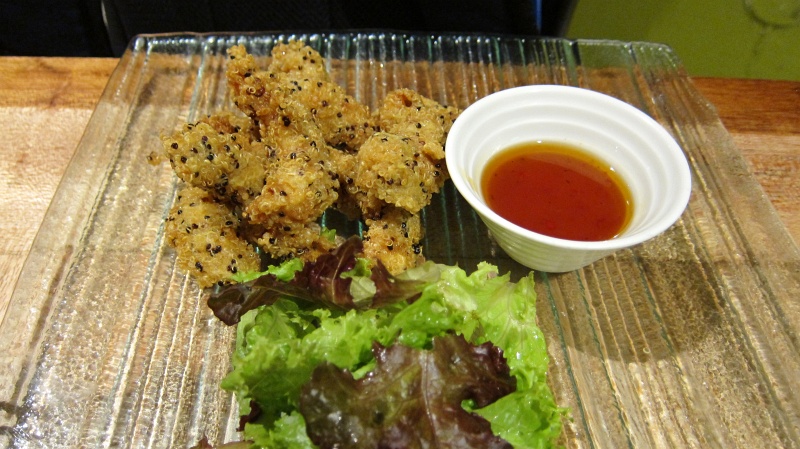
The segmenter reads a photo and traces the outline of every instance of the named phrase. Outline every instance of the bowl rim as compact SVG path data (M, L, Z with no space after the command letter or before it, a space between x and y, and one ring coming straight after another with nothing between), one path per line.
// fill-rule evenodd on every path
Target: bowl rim
M629 103L604 93L581 87L551 84L540 84L506 88L482 97L463 110L449 131L445 148L445 158L452 181L461 195L481 217L517 236L543 244L564 249L603 252L613 251L637 245L662 233L678 221L688 205L692 190L691 173L688 160L682 148L666 128L648 114ZM624 235L601 241L581 241L558 238L535 232L513 223L497 214L474 194L474 190L462 176L462 170L453 169L456 163L456 156L452 148L462 145L462 131L487 108L506 101L510 96L535 95L543 92L563 94L578 99L589 99L593 101L599 101L633 116L642 123L644 128L658 140L660 146L669 150L669 157L675 161L678 170L673 177L676 181L672 189L674 200L658 220L643 230L630 235Z

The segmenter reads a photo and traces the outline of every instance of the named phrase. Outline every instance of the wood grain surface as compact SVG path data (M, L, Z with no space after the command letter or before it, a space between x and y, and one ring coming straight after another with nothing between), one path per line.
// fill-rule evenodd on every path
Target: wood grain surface
M0 57L0 126L6 135L0 147L0 268L0 322L4 316L16 281L48 206L117 61L109 58L56 58ZM800 156L800 82L793 82L708 78L698 78L693 80L701 94L714 104L723 123L751 166L753 172L796 242L800 242Z

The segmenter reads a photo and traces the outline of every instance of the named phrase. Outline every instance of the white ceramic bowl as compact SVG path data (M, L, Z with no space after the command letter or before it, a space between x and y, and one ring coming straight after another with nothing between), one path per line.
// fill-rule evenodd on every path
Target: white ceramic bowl
M691 177L688 164L681 148L666 130L648 115L629 104L604 94L581 88L551 85L533 85L507 89L482 98L464 110L453 125L446 142L446 163L455 186L487 225L495 239L511 258L532 269L548 272L564 272L578 269L618 250L639 244L665 231L680 217L688 202L691 190ZM612 239L601 241L572 241L539 234L514 224L495 213L485 203L481 189L482 171L488 160L498 152L518 143L544 141L576 146L609 163L632 191L633 217L621 234Z

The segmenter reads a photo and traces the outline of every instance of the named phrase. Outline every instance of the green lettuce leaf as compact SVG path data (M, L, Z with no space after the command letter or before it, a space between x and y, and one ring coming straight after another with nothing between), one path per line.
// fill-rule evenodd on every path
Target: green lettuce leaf
M510 375L501 351L489 343L478 346L469 344L463 337L452 335L434 338L432 350L419 350L396 344L388 348L376 345L373 350L378 365L369 375L357 380L349 372L327 362L315 369L311 381L304 386L300 399L300 410L305 418L310 439L321 447L347 449L397 447L417 447L419 441L436 442L430 447L505 449L510 447L508 443L492 433L489 423L486 419L461 407L463 401L486 405L514 391L516 382Z
M415 298L425 285L423 281L409 277L393 277L379 261L372 269L366 267L365 261L356 257L363 249L362 241L357 237L351 237L334 251L319 257L316 261L303 264L297 259L292 259L263 273L244 274L237 278L245 282L225 287L209 297L208 305L219 319L229 325L237 324L245 313L258 307L271 304L281 297L290 297L303 302L309 307L325 307L345 310L375 308Z
M305 436L293 435L289 427L301 432L305 427L297 424L302 418L297 411L302 387L310 380L315 369L324 363L350 371L357 380L376 368L376 362L372 350L374 343L388 348L395 343L421 350L431 350L434 337L452 334L462 335L470 344L479 345L489 342L503 351L511 374L516 380L516 391L482 407L465 400L465 407L489 421L493 433L518 448L554 448L562 429L562 419L567 411L557 406L547 383L548 358L543 334L536 324L534 281L532 274L513 284L508 275L499 275L495 266L482 262L471 275L459 268L429 262L398 277L399 280L413 280L416 294L406 300L364 310L349 310L322 308L282 296L269 305L261 305L241 316L237 331L237 343L233 358L233 371L224 379L222 387L236 393L242 415L250 414L250 402L257 404L260 413L244 424L244 437L263 447L306 447L294 445L276 445L275 438L308 442ZM345 275L352 282L361 282L374 274L358 270L354 261Z

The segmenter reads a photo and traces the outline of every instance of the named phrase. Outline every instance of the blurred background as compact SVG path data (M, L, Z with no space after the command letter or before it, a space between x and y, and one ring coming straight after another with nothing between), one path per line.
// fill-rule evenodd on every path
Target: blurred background
M580 0L568 26L567 36L575 38L605 38L626 41L646 41L666 43L674 49L691 75L749 78L782 79L800 81L800 0Z
M795 80L800 81L800 0L235 0L36 0L14 1L0 0L0 17L4 23L0 35L0 54L38 56L120 56L132 36L142 33L185 31L207 32L371 29L524 35L659 42L671 46L683 62L690 75Z

